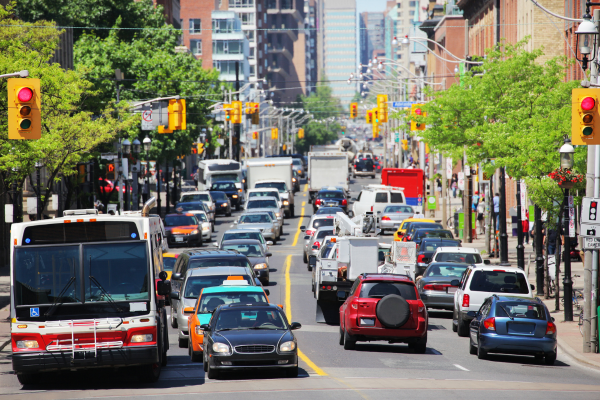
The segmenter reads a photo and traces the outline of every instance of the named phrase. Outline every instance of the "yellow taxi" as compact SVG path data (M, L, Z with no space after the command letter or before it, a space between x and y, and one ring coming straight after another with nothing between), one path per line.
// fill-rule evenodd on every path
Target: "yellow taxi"
M394 241L403 241L403 238L406 233L406 229L409 223L412 222L424 222L435 223L435 221L431 219L419 218L408 218L402 221L402 223L394 234Z
M163 269L167 274L167 280L171 279L172 272L179 254L175 253L166 252L164 253L163 254Z

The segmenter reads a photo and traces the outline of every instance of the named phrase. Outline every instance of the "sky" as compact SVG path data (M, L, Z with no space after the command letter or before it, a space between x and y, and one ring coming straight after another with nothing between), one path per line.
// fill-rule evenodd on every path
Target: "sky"
M388 0L357 0L357 10L359 14L364 11L381 12L385 11L385 6Z

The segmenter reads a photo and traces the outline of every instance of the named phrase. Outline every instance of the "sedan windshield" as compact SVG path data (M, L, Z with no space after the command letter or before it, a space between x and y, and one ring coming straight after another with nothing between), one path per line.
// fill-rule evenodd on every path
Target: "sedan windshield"
M333 230L324 230L326 229L318 231L318 232L316 236L316 239L322 239L326 237L327 236L333 236Z
M268 214L264 213L266 214L254 214L244 215L240 217L239 224L246 224L250 223L251 224L264 223L264 224L272 222L271 218Z
M237 173L234 173L230 174L221 174L211 175L211 178L213 182L224 181L228 181L239 182L239 177Z
M258 245L246 244L237 244L233 245L224 245L222 249L229 250L235 250L243 254L248 257L264 257L261 246L257 244Z
M279 199L279 192L273 191L266 191L262 192L250 192L249 195L250 198L255 197L274 197L278 199Z
M211 196L216 200L227 200L227 197L225 193L224 192L214 191L216 192L211 192Z
M455 265L457 266L449 265L437 265L433 264L429 266L424 274L424 277L441 277L454 278L452 277L460 278L465 270L468 268L468 265Z
M175 209L179 212L184 212L194 210L204 210L204 204L201 202L194 202L190 203L178 203Z
M384 213L414 213L414 210L409 206L388 206L384 209Z
M203 289L209 287L219 286L223 284L223 281L226 281L230 275L212 275L210 276L193 276L188 278L186 284L184 294L184 298L192 298L197 299ZM247 275L242 275L243 279L247 281L250 285L252 281L251 278Z
M453 253L448 253L444 252L438 254L435 259L435 261L447 262L451 262L471 264L482 264L482 257L478 254Z
M263 182L255 184L255 188L277 188L280 193L284 193L288 190L287 189L285 182Z
M277 202L276 200L252 200L248 202L247 209L268 208L276 208L278 207Z
M171 215L165 217L165 226L170 227L183 226L198 225L198 222L194 216L182 215Z
M203 294L201 298L198 313L210 313L217 307L220 305L239 304L266 304L268 302L263 292L225 292L221 293L215 293Z
M215 322L216 331L225 330L265 329L271 329L275 330L282 329L287 329L287 324L279 311L270 309L266 310L225 310L219 313L217 320Z
M360 294L360 298L381 298L391 294L398 295L407 300L417 300L414 286L412 284L397 282L377 282L369 281L367 282L363 282Z

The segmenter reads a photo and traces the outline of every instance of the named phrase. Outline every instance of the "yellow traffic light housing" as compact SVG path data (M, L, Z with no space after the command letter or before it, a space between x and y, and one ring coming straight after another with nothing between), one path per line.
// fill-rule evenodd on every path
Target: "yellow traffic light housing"
M242 102L240 101L235 101L231 103L233 110L231 120L233 124L241 124L242 122Z
M571 140L573 145L591 145L600 144L600 116L598 100L600 96L600 89L572 89L572 136Z
M255 125L259 125L260 121L260 104L258 103L252 103L252 106L253 110L251 114L251 124Z
M223 109L225 113L225 121L230 122L232 121L233 111L233 105L231 104L223 104Z
M169 122L169 129L176 130L186 130L186 100L182 99L180 100L169 100L169 108L168 106L169 116L168 118Z
M257 140L259 136L258 132L253 132L252 135L252 139L253 139Z
M373 134L373 138L378 138L379 136L379 127L378 123L374 122L372 124Z
M376 124L380 124L381 122L380 118L379 109L378 108L374 108L370 111L372 111L373 118L372 123Z
M354 119L355 118L357 117L358 111L358 103L354 102L350 104L350 118Z
M408 149L408 140L406 139L404 139L400 142L402 142L402 146L401 144L403 150L407 151Z
M298 137L299 139L303 139L304 137L304 130L303 128L299 128L298 133Z
M377 107L379 111L379 117L380 123L384 123L388 122L388 96L384 94L381 94L377 95Z
M37 139L41 139L41 99L40 80L27 78L12 78L7 80L8 98L8 140Z
M367 124L371 124L373 121L373 114L372 110L367 110L365 118Z
M197 143L197 154L202 154L204 150L204 143Z
M427 116L426 112L423 111L422 108L425 104L412 104L411 107L411 115L418 117L418 118ZM427 125L422 122L423 121L418 121L412 118L411 123L411 131L420 130L425 130Z
M278 128L272 128L271 131L271 139L273 140L277 140L278 138Z

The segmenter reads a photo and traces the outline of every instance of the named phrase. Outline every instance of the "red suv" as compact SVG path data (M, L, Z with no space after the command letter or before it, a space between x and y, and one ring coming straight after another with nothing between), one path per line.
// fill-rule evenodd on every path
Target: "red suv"
M344 346L346 350L353 350L357 341L372 341L379 340L391 343L407 343L417 354L426 352L428 317L426 307L420 298L415 284L408 276L391 274L361 274L355 281L351 289L349 296L340 308L340 329L339 344Z

